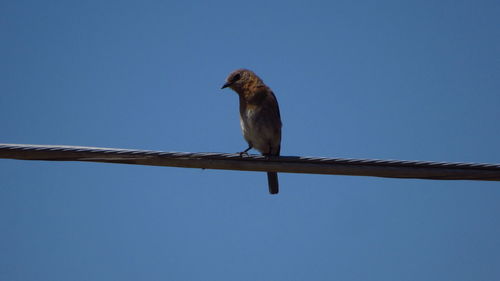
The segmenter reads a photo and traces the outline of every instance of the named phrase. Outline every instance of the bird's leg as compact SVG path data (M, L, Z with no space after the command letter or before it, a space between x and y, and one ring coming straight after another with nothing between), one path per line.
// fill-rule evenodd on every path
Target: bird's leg
M239 153L240 157L243 157L243 155L249 156L248 151L253 148L252 147L250 144L249 147L243 151Z
M273 146L269 145L269 151L268 153L264 153L261 155L265 156L266 160L269 160L272 156L271 151L272 153L272 147Z

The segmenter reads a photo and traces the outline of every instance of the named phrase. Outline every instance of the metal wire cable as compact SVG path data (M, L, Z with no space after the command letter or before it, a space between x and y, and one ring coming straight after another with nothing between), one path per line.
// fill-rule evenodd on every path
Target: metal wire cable
M448 180L475 180L500 181L500 164L468 163L459 163L416 161L332 158L314 157L284 156L268 158L258 155L246 155L242 157L237 153L195 153L121 149L75 146L43 145L15 144L0 144L0 158L24 160L73 161L99 162L193 168L256 171L274 171L282 173L295 173L326 174L399 178L410 178Z

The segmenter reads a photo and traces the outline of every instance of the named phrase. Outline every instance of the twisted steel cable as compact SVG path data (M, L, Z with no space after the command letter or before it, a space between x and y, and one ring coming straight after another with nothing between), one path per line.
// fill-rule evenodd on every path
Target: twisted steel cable
M355 159L285 156L268 158L258 155L246 155L242 157L237 153L195 153L121 149L75 146L12 144L0 144L0 158L26 160L69 161L75 161L98 162L177 167L253 171L274 171L282 173L299 173L368 176L394 178L406 178L448 180L473 180L500 181L500 164L435 162L365 159Z

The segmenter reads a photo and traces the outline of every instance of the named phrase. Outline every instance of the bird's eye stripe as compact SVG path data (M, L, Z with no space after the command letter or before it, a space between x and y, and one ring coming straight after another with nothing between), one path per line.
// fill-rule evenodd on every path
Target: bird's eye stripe
M241 76L240 74L237 74L233 76L232 80L233 82L238 80L242 77Z

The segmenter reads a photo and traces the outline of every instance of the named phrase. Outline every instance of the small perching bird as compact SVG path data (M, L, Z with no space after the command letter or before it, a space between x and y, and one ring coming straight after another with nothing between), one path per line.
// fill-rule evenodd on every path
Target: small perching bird
M226 82L221 89L228 87L235 91L239 95L240 115L240 124L243 135L249 146L247 149L240 153L241 155L246 154L248 150L254 148L267 157L277 156L280 154L281 132L282 125L280 115L277 99L271 89L252 71L245 69L239 69L234 71L227 77ZM276 172L267 172L268 179L269 191L272 194L277 194L279 190L278 177Z

